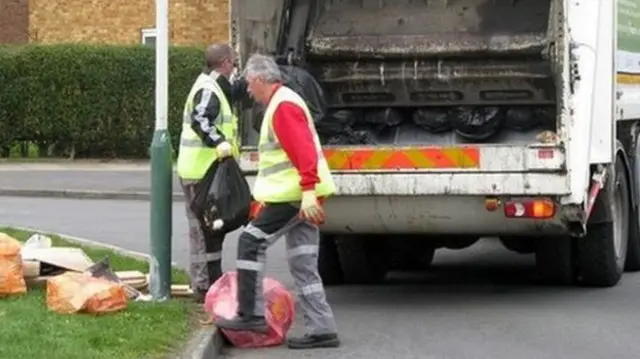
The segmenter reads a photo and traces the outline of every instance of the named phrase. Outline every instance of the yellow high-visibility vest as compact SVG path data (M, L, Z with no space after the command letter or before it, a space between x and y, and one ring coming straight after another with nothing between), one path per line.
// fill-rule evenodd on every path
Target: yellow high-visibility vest
M191 115L195 107L194 98L197 91L201 89L209 89L218 98L220 105L220 111L213 125L224 135L228 143L232 146L233 156L237 158L239 153L237 134L238 130L238 119L233 113L232 109L223 91L213 77L202 73L197 79L190 91L185 104L183 114L183 123L179 148L179 153L177 161L177 172L180 178L191 180L201 180L211 165L218 157L217 151L213 148L207 147L205 144L191 127L192 123Z
M335 193L335 185L326 160L323 155L321 146L311 114L305 102L299 95L283 85L273 96L265 111L260 133L258 148L259 153L258 174L254 184L253 195L256 201L267 203L278 203L299 201L303 195L300 186L300 176L285 152L281 147L278 139L273 129L273 115L278 105L283 102L291 102L302 108L306 116L308 125L311 131L318 157L318 174L320 181L315 188L316 196L321 197L327 197Z

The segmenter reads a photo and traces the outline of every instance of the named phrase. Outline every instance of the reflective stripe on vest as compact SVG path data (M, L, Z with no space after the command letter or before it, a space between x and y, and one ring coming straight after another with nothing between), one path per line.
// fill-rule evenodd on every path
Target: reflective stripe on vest
M279 103L284 102L291 102L297 104L305 112L318 156L318 175L321 181L316 186L315 191L318 196L327 197L335 192L335 187L326 161L322 153L320 142L309 110L303 99L289 88L282 86L273 96L265 112L258 145L259 155L258 173L254 187L253 195L257 201L274 203L295 201L300 200L302 193L299 183L300 179L299 175L280 144L273 130L273 114Z
M231 113L226 113L225 111L221 111L216 121L216 125L220 127L227 125L233 125L236 121L235 116ZM199 138L181 138L180 146L189 147L208 147ZM187 113L183 114L183 125L191 126L191 113L193 110L193 98L191 101L191 110ZM226 101L226 97L222 96L222 101ZM212 91L220 98L217 91ZM235 139L237 134L234 130L234 137ZM222 108L225 105L221 105Z
M268 128L267 138L268 142L263 143L258 146L259 153L264 153L270 151L282 150L282 148L279 142L275 138L274 131L273 133L272 126ZM293 168L293 163L289 160L284 161L262 169L259 171L258 176L267 176ZM318 159L324 160L324 155L322 151L318 151Z
M217 153L215 149L207 146L193 130L191 126L191 115L195 107L194 100L195 94L198 90L207 89L211 91L213 96L217 97L220 103L220 112L213 125L221 132L232 146L233 155L238 156L237 137L237 119L233 114L231 107L224 93L212 76L204 74L201 74L194 84L190 92L184 107L183 116L183 123L180 141L180 146L177 164L177 171L179 176L185 179L198 180L202 178L210 166L217 158Z

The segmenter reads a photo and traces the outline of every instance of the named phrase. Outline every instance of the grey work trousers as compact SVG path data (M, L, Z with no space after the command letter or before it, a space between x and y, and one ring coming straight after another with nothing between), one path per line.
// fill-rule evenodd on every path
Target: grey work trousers
M289 269L293 277L298 294L298 300L302 310L308 334L333 334L337 331L333 313L326 299L324 288L317 267L318 260L319 232L318 227L307 221L299 220L297 216L299 209L289 204L267 204L254 220L245 227L239 238L237 259L239 315L248 316L264 316L265 306L263 292L264 269L266 261L266 252L269 246L275 243L281 236L285 236Z
M222 274L221 262L222 258L222 247L224 239L224 235L216 233L206 228L200 221L190 207L196 192L198 181L180 179L185 197L186 209L186 213L189 229L189 246L190 260L189 271L191 279L191 288L195 291L205 292Z

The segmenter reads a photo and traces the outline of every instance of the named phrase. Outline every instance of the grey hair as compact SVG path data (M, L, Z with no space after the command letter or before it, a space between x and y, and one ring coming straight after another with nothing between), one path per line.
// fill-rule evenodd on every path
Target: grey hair
M282 82L282 76L278 66L273 57L259 54L254 54L248 59L243 72L244 77L262 78L266 83L273 83Z

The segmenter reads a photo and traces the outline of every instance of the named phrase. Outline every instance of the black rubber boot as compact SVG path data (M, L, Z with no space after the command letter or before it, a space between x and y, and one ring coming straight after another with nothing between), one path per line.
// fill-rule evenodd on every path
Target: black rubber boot
M340 346L340 341L337 334L324 334L320 335L305 335L304 337L296 338L288 338L288 347L291 349L303 349L326 348L336 348Z
M239 316L235 318L230 320L222 318L216 320L214 324L219 328L222 329L238 331L251 331L263 333L267 333L269 328L268 327L264 317L254 317L256 316L248 317Z

